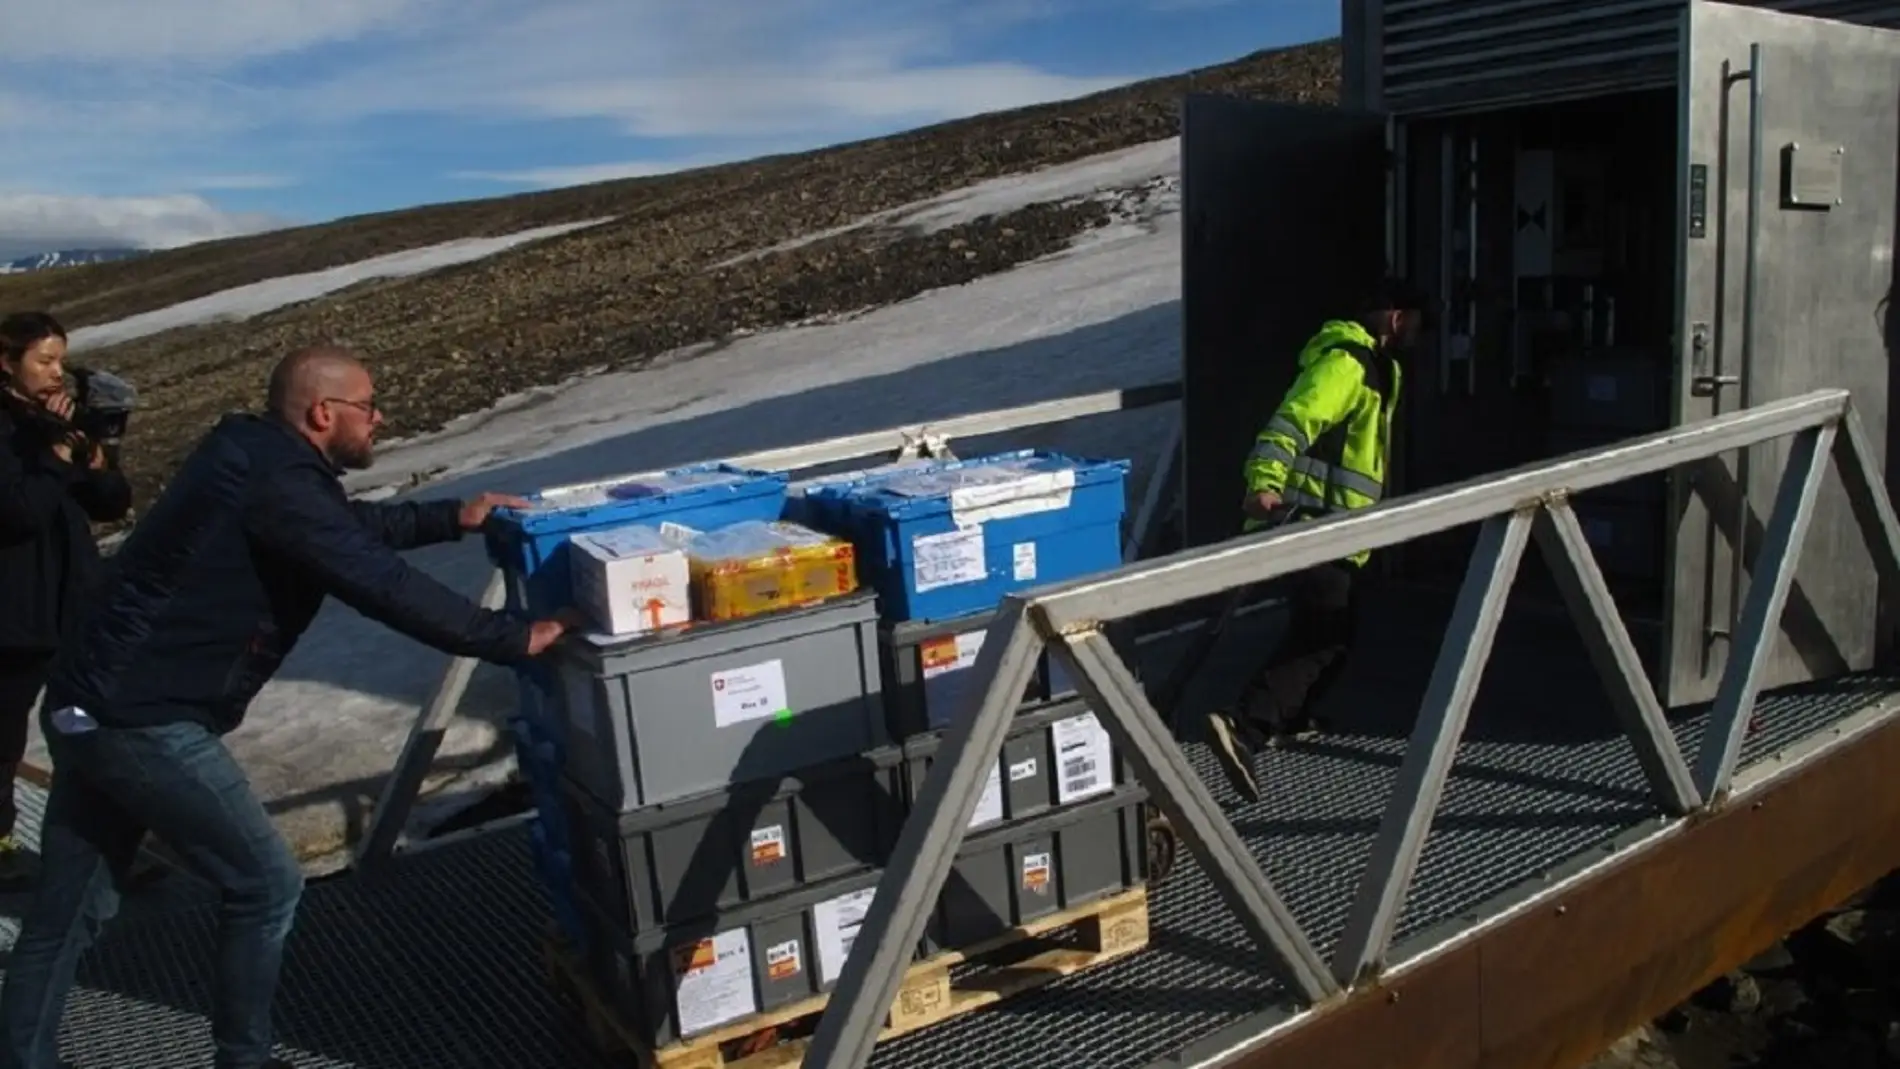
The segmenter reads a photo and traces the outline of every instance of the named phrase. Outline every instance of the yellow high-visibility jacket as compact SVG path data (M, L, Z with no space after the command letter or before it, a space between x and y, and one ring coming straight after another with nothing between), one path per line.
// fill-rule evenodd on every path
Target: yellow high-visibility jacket
M1393 413L1397 406L1401 376L1399 364L1378 354L1376 339L1359 322L1336 320L1326 322L1302 350L1298 363L1300 372L1276 412L1259 433L1243 470L1249 493L1276 492L1286 504L1313 515L1366 507L1381 500L1385 487ZM1263 522L1249 518L1243 530L1256 530ZM1362 566L1369 555L1363 552L1348 559Z

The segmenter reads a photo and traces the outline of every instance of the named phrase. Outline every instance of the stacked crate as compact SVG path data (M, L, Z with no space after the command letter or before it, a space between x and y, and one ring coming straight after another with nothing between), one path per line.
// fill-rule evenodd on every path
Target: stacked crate
M777 516L783 509L787 477L710 462L666 472L650 482L670 486L673 491L659 496L642 491L641 480L620 480L552 489L536 495L529 509L496 509L483 531L488 555L507 577L508 608L542 617L573 604L572 537L643 521L691 523L708 526ZM575 943L585 940L584 919L573 889L573 845L562 814L560 780L572 744L553 698L559 692L556 676L545 664L534 664L517 671L518 709L509 726L516 745L518 766L534 800L535 814L529 828L534 861L553 914L564 936Z
M862 572L881 600L879 644L889 734L904 747L907 795L915 803L947 727L980 701L972 668L1001 598L1010 593L1113 568L1121 563L1121 522L1125 507L1126 462L1087 462L1028 450L964 461L902 465L797 488L793 499L811 524L850 538L859 550ZM1131 780L1107 733L1058 664L1045 651L1038 662L925 936L925 952L970 947L1041 917L1143 885L1145 791Z
M574 851L572 868L586 936L581 946L593 981L617 1014L658 1047L827 991L855 931L852 894L873 887L905 818L901 750L887 744L877 667L875 599L865 592L815 606L696 627L681 634L609 644L585 639L558 655L559 707L572 745L563 774L563 813Z
M574 634L522 677L522 710L515 723L523 772L534 792L536 861L564 942L603 1008L649 1051L706 1041L831 990L950 720L973 706L975 694L957 693L1003 594L1118 565L1126 463L1086 463L1025 451L981 460L904 462L790 488L782 476L711 465L662 474L651 493L623 482L545 493L536 510L501 512L489 535L496 559L514 574L515 603L540 614L601 593L586 581L600 555L656 560L670 544L694 546L691 624L675 627L662 599L628 604L618 614L641 623L641 634ZM1144 885L1144 792L1132 782L1102 727L1045 654L916 956L971 948L1070 911ZM851 583L781 607L755 603L743 574L722 567L721 538L745 539L792 519L851 559ZM825 587L824 560L811 555L812 576L781 567L776 595Z

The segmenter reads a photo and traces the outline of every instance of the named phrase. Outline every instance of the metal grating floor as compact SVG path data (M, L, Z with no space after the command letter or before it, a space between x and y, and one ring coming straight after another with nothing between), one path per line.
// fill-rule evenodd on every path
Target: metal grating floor
M277 1014L284 1055L299 1067L421 1069L502 1065L527 1069L625 1068L590 1051L575 1017L542 984L536 940L546 915L521 829L410 856L386 886L341 879L311 886L291 942ZM1481 696L1408 904L1400 939L1445 921L1653 816L1630 746L1615 733L1594 687L1565 685L1576 665L1525 657L1496 662ZM881 1069L920 1069L960 1063L1007 1069L1137 1069L1273 1004L1274 987L1250 962L1255 955L1209 882L1184 852L1178 867L1152 894L1154 944L1149 951L879 1048L873 1064ZM1432 648L1408 656L1374 645L1384 655L1377 665L1357 668L1339 700L1341 731L1319 742L1262 754L1266 799L1230 812L1323 953L1335 942L1391 783ZM84 962L63 1035L65 1055L80 1069L181 1069L209 1063L206 1010L213 926L209 899L186 880L135 903ZM1862 675L1767 696L1742 760L1750 764L1898 690L1900 677ZM1271 622L1256 622L1238 631L1204 679L1231 679ZM1187 749L1224 805L1238 804L1201 745ZM21 902L0 898L0 931L11 941ZM1677 727L1686 753L1693 755L1701 729L1699 714ZM22 784L28 825L38 818L39 791ZM1534 624L1503 629L1515 637L1537 630Z

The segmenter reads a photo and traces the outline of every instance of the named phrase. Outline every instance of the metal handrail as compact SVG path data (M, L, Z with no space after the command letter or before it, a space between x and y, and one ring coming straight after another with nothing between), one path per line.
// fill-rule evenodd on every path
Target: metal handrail
M1828 458L1832 456L1888 594L1900 589L1900 526L1847 390L1824 390L1346 514L1180 553L1004 598L972 671L983 687L947 733L876 889L874 900L804 1058L806 1063L839 1069L865 1066L1000 750L1021 693L1044 649L1064 664L1154 802L1172 822L1297 1003L1311 1009L1379 978L1523 550L1537 537L1659 803L1678 818L1727 802L1738 754ZM1325 962L1197 774L1102 628L1109 623L1475 522L1483 527L1342 938L1331 962ZM1702 747L1692 770L1678 746L1568 500L1580 491L1693 463L1789 435L1795 436Z

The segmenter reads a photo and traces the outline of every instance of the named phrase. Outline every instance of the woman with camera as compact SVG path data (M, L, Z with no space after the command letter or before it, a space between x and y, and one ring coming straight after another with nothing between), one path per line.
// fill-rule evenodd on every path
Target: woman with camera
M74 623L90 586L98 580L102 563L90 524L116 522L130 511L131 488L102 443L90 439L75 426L75 403L65 366L66 332L57 320L45 312L24 312L0 317L0 890L11 890L33 881L36 863L13 839L17 815L14 778L26 748L29 722L54 654Z

